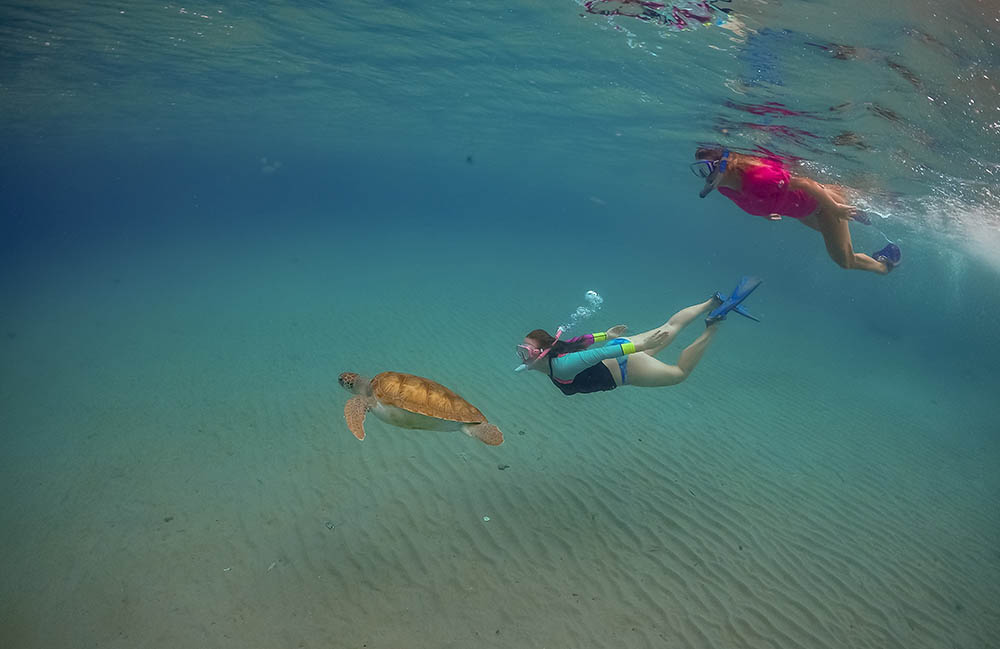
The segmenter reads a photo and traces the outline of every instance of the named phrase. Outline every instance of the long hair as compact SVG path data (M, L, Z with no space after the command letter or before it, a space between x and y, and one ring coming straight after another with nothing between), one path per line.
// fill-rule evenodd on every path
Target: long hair
M722 158L724 150L722 147L712 146L703 146L697 148L695 154L695 160L707 160L716 161Z
M582 341L578 341L570 343L562 340L556 341L554 336L542 329L535 329L525 336L538 342L541 349L552 348L548 356L553 357L582 350L586 348L586 344Z

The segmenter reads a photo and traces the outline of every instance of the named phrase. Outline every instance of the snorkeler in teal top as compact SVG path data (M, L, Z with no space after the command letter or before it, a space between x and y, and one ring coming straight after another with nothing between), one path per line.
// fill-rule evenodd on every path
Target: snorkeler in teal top
M553 383L566 395L612 390L623 385L643 387L661 387L675 385L685 380L697 365L718 330L717 324L731 311L754 319L741 306L742 301L761 283L759 279L746 277L727 299L718 294L703 303L689 307L675 314L662 327L626 338L620 337L625 331L624 325L615 326L605 332L584 335L563 341L561 329L553 336L540 328L530 332L516 349L523 363L516 370L530 369L547 373ZM707 313L706 330L683 351L676 365L667 365L654 356L671 344L681 330L700 316ZM595 348L596 343L607 343Z

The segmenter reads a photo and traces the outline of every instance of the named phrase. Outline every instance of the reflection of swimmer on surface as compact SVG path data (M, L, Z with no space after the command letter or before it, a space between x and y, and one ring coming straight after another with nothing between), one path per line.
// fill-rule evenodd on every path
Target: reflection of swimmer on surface
M715 19L716 12L729 13L729 9L716 6L719 1L729 2L732 0L691 0L673 5L646 0L588 0L583 3L586 13L608 16L620 16L636 18L643 21L681 29L689 27L688 20L702 24L711 24Z
M825 43L805 42L806 45L818 48L829 53L834 59L843 60L883 60L889 68L916 88L921 88L923 84L920 78L911 69L876 50L867 48L834 43Z
M779 102L767 101L758 104L726 100L722 104L728 108L765 118L798 118L814 120L826 120L830 119L826 114L842 110L850 106L850 102L831 107L824 113L793 109ZM724 129L745 128L767 131L773 135L793 141L800 145L806 145L806 139L821 139L820 135L807 130L769 123L761 124L743 121L732 125L724 124ZM870 148L857 133L845 131L828 139L837 146L850 146L863 150Z
M696 367L719 328L716 324L733 311L754 319L739 304L761 283L757 278L745 277L729 297L725 298L718 294L701 304L688 307L675 314L659 328L624 338L625 326L619 325L602 332L561 340L562 330L554 337L542 329L532 330L516 348L523 363L516 370L530 369L546 373L554 384L566 395L612 390L620 386L657 387L672 386L684 381ZM682 329L700 316L707 313L706 330L682 352L677 365L667 365L654 357L671 344Z
M900 261L900 249L893 242L871 255L854 252L849 227L851 219L870 224L870 219L864 211L844 203L844 189L790 174L780 160L733 153L724 148L702 147L695 152L696 162L691 165L693 172L706 181L700 195L703 199L715 188L747 213L777 221L783 216L794 218L822 234L829 255L841 268L858 269L887 275Z
M793 53L789 48L804 46L819 49L834 59L844 61L869 61L883 63L890 69L917 89L921 89L924 83L913 70L879 50L867 47L815 40L806 33L788 29L774 29L766 27L749 36L739 58L750 65L742 80L746 86L769 85L784 86L784 75L781 70L786 58L784 55Z

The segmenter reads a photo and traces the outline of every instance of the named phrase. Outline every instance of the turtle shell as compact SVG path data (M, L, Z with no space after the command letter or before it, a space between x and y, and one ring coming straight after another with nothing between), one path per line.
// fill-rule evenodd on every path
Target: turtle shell
M408 411L445 420L466 423L479 423L486 422L485 416L475 407L451 390L429 379L409 374L393 372L384 372L375 376L371 381L372 394L381 402Z

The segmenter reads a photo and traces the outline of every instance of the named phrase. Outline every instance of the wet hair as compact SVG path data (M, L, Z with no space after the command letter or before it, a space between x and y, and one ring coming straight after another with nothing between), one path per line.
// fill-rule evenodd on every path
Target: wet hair
M722 159L724 149L720 147L707 147L703 146L697 148L695 154L695 160L711 160L713 161Z
M833 43L831 48L833 58L840 60L852 60L858 58L857 52L857 48L852 46Z
M546 331L542 329L536 329L527 334L526 337L536 341L541 349L552 348L548 356L551 357L574 352L579 351L586 348L586 344L582 341L570 343L560 340L556 342L554 337Z

